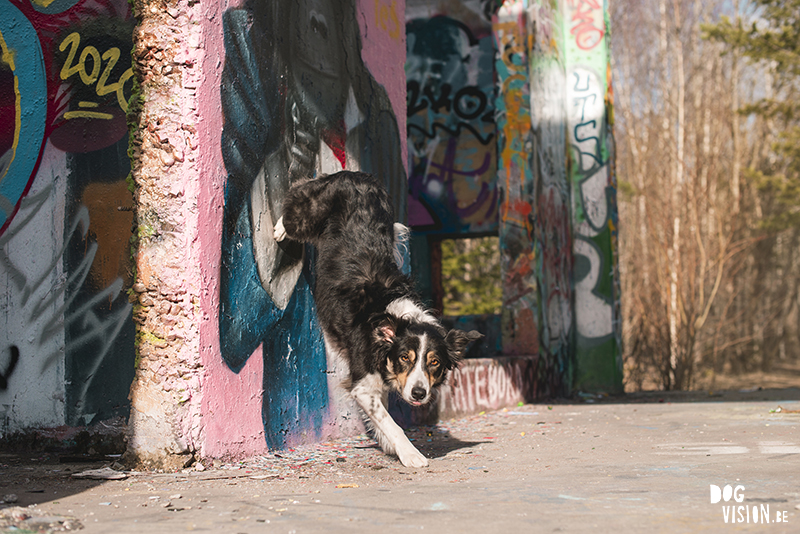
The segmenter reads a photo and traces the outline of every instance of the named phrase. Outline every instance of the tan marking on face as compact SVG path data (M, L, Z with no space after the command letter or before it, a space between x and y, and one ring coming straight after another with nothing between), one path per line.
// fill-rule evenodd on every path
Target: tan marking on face
M428 376L430 383L434 384L436 380L435 377L436 372L441 366L441 362L434 351L429 351L426 355L426 372Z
M417 358L415 350L410 350L400 357L401 362L405 365L405 369L395 373L394 376L399 386L400 392L404 389L410 372L413 368Z

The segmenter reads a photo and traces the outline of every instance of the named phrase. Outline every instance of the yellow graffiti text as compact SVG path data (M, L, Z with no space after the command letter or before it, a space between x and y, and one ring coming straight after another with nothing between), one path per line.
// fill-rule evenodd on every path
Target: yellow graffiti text
M59 46L59 50L63 52L69 48L67 58L60 72L60 78L65 81L77 74L81 81L88 86L95 85L95 93L101 97L115 92L119 106L123 112L127 111L127 102L124 97L124 85L134 75L131 68L127 69L116 82L108 84L109 78L120 57L120 49L116 47L111 48L101 54L93 45L85 46L78 55L81 38L79 32L73 32L64 39ZM89 118L112 119L113 114L83 111L72 111L64 114L64 119L77 118ZM88 63L87 59L92 59Z

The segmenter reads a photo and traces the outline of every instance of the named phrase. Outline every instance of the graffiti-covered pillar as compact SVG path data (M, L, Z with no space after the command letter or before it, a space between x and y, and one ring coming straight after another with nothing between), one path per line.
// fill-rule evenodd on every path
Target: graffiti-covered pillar
M152 466L181 467L191 461L200 439L200 385L201 377L199 329L209 320L200 312L203 290L202 265L198 235L201 211L198 195L201 179L198 163L198 128L201 122L198 112L197 89L201 84L203 3L168 3L140 0L133 4L139 23L134 32L134 72L140 87L128 120L134 123L131 143L132 175L135 185L137 231L136 274L132 295L135 299L134 318L137 325L137 365L130 395L132 405L128 428L128 454L132 459Z
M570 186L567 174L567 164L564 47L563 18L564 0L541 0L528 2L527 21L529 32L529 78L531 97L531 119L533 139L530 155L534 179L534 215L535 253L538 296L539 344L540 356L552 369L552 393L568 394L572 389L574 345L572 230L570 212Z
M566 101L568 156L568 175L571 187L573 240L574 312L576 332L574 386L576 390L614 392L622 392L621 331L619 308L619 275L617 267L617 214L613 140L610 117L613 109L613 95L610 78L608 17L605 2L600 0L565 0L563 25L566 78Z
M499 221L504 287L503 350L511 354L537 354L537 383L550 394L568 394L573 390L621 392L621 359L619 339L619 283L616 265L616 210L612 136L607 114L612 104L608 68L607 23L605 5L597 0L506 0L498 10L493 25L497 49L498 187L503 191Z
M495 66L497 75L496 121L498 134L498 187L502 192L499 221L499 231L503 287L502 332L503 353L517 355L536 354L538 350L538 332L536 316L537 300L533 230L533 178L528 156L531 146L531 123L527 57L527 33L524 0L507 0L492 19L497 53Z

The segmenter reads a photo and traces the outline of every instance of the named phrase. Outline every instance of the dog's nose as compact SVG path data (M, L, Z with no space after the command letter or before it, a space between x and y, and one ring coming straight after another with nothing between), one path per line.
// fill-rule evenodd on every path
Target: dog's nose
M425 398L426 394L427 396L427 392L424 388L417 386L416 386L412 388L411 394L412 398L416 401L420 401Z

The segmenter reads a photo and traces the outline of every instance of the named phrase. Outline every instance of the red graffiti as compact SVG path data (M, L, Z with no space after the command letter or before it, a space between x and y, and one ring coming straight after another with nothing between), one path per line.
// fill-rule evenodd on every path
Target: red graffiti
M346 135L347 137L345 121L343 119L339 121L338 128L334 129L326 129L321 132L321 136L323 140L331 149L334 155L340 163L344 170L346 167Z
M507 406L512 406L520 402L530 402L539 398L543 390L548 391L548 384L544 384L539 375L540 358L535 357L502 358L489 361L485 360L473 360L465 362L458 368L454 369L448 381L448 385L441 390L438 407L440 417L444 418L476 413L482 410L494 410Z
M602 40L605 34L605 27L603 15L603 7L598 0L568 0L568 6L572 13L572 27L570 32L575 38L576 43L579 48L583 50L590 50L599 44ZM595 23L596 19L599 23L600 28Z

